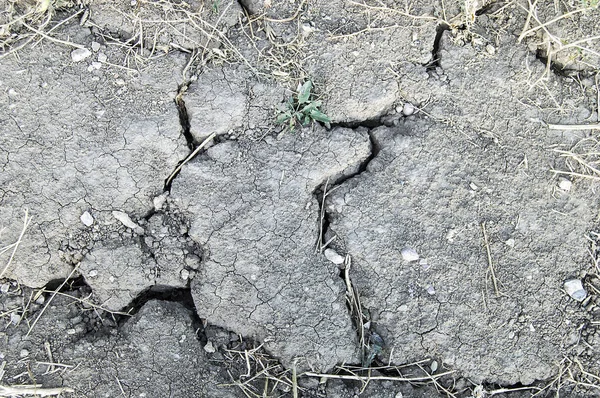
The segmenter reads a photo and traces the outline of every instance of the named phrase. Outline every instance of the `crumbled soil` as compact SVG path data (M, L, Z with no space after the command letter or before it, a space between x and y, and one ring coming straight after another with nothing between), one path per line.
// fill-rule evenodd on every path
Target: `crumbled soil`
M411 5L395 1L303 0L149 1L56 1L49 2L0 1L0 132L0 320L0 396L128 397L463 397L600 396L600 308L598 162L600 39L598 2L436 1ZM292 128L276 119L291 106L304 113ZM311 79L312 94L298 105L300 85ZM303 117L317 107L330 122Z

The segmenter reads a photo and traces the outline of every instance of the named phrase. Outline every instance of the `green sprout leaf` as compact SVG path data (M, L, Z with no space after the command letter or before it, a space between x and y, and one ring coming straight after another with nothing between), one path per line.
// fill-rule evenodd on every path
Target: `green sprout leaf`
M324 123L327 128L331 128L331 119L325 114L318 109L323 103L319 100L311 100L313 84L309 79L300 88L298 93L294 96L289 97L284 109L279 110L281 112L277 117L277 123L289 123L289 130L293 132L297 124L305 126L309 124L313 121Z
M298 104L302 104L307 103L310 97L312 86L312 82L309 80L302 85L299 93L298 94Z
M312 119L318 121L325 123L330 123L331 121L329 117L325 114L320 111L315 109L316 110L312 110L309 114Z

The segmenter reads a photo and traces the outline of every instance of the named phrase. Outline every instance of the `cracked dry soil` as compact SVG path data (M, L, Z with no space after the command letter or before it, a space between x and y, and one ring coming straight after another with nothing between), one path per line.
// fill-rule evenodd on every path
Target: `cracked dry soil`
M522 1L429 1L422 4L393 1L306 0L298 1L140 1L129 3L95 0L74 3L50 13L45 37L18 23L9 26L20 40L0 48L0 321L0 396L126 397L464 397L599 396L600 366L598 235L598 177L593 165L597 136L591 129L550 129L548 124L581 125L598 121L598 41L588 40L586 50L569 46L559 51L552 39L598 37L598 5L580 10L578 2L533 5ZM316 123L290 132L275 123L276 116L299 82L312 78L333 128ZM3 25L9 21L27 2L0 1ZM581 303L563 289L568 279L581 280L587 296ZM90 50L82 60L73 56L73 44ZM361 305L360 316L351 305L353 293Z

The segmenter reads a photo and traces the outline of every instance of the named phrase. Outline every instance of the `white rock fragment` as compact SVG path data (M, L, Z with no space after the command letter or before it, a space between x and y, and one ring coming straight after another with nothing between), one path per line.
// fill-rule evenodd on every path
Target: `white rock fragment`
M426 290L429 295L435 295L436 291L434 287L432 285L428 285Z
M21 316L13 312L13 313L10 314L10 320L12 324L17 325L19 324L21 320Z
M404 261L410 262L419 260L419 255L414 249L406 247L401 250L401 254Z
M566 192L570 191L572 187L572 183L570 180L563 178L562 177L559 181L558 186L560 189Z
M10 284L9 283L5 283L1 285L0 286L0 292L3 294L8 293L10 288Z
M574 299L580 302L584 300L587 296L587 293L582 284L581 280L577 279L569 279L564 284L564 288L568 295Z
M491 44L487 44L485 48L487 53L491 55L493 55L497 52L496 51L495 47Z
M182 269L184 270L181 270L180 275L181 279L186 280L188 280L190 276L190 272L186 269Z
M71 52L71 57L73 62L80 62L92 55L92 52L86 48L77 48Z
M167 199L168 194L169 193L165 192L164 193L153 198L153 201L154 209L157 211L161 210L165 203Z
M96 277L98 274L97 270L91 270L88 274L89 277Z
M100 43L96 42L92 42L91 45L92 51L96 52L99 51L100 47L101 47Z
M85 211L80 217L81 222L86 226L89 227L93 225L94 221L94 219L92 215L87 211Z
M515 239L511 238L507 240L506 239L505 244L508 246L512 248L514 248L515 244Z
M344 258L335 251L329 248L324 251L324 253L325 257L334 264L339 265L344 263Z
M97 57L98 62L104 63L107 62L108 59L107 55L101 52L99 53L98 54L98 59Z
M144 232L143 228L141 227L136 223L132 221L128 214L125 213L120 211L113 211L112 214L116 219L120 221L123 225L130 229L134 230L135 233L139 234L143 234Z
M415 112L415 106L410 103L405 103L402 109L402 112L404 116L409 116L414 114Z
M29 351L25 349L22 349L21 351L20 349L19 356L22 358L28 357L29 355Z
M210 340L209 340L204 347L205 352L209 353L213 353L216 352L216 349Z

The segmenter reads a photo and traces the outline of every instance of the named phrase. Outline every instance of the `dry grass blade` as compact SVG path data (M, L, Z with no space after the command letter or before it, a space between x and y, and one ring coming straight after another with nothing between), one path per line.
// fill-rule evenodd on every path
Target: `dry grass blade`
M42 386L34 385L26 385L8 386L4 386L0 385L0 396L6 396L10 397L15 396L39 396L43 397L54 396L58 396L64 393L71 393L75 391L70 388L65 387L51 388L43 388Z
M22 229L17 241L7 246L0 249L0 254L4 253L12 248L12 252L7 263L3 269L0 273L0 279L2 278L10 266L13 260L18 248L29 225L31 221L31 216L30 218L27 208L25 212Z
M165 185L169 185L177 174L181 171L182 167L195 157L201 149L202 150L216 135L216 133L213 133L205 139L196 149L185 158L183 162L180 163L167 179Z
M482 223L481 225L487 257L488 265L488 270L491 274L493 284L496 297L500 297L500 292L498 286L498 281L496 277L495 271L492 259L490 245L485 223Z
M559 154L562 159L564 159L567 170L551 170L556 174L560 174L595 180L600 180L600 143L597 138L592 136L581 140L568 150L554 148L553 151Z
M600 130L600 123L596 123L594 124L572 125L552 124L548 124L548 128L551 130L572 130L576 131L585 130Z
M26 337L30 335L31 332L52 301L68 281L72 278L74 274L78 271L80 263L77 263L69 275L56 289L51 296L46 302L44 306L34 321L29 328L28 333L27 331Z
M430 375L419 377L386 376L369 376L349 375L329 374L309 372L303 373L304 376L322 378L327 379L352 380L365 382L374 381L386 381L409 382L429 382L454 373L454 371L448 371L434 375Z

